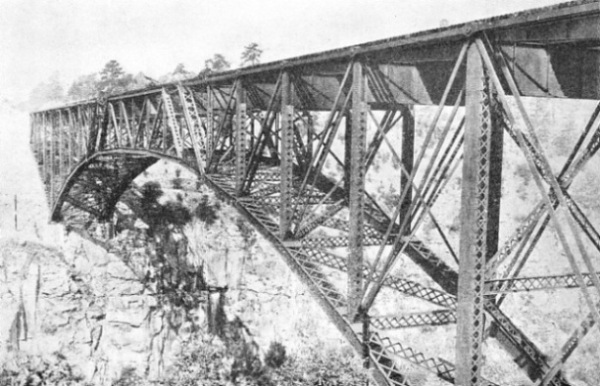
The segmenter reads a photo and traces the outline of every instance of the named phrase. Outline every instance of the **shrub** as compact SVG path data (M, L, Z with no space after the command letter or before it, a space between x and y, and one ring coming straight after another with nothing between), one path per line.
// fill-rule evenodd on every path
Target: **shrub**
M55 352L49 357L42 357L30 355L17 355L11 359L13 362L18 363L18 367L12 368L5 363L0 369L0 386L43 385L80 386L85 386L84 377L76 372L67 361L65 356L59 352Z
M272 368L279 368L285 363L286 359L286 350L284 346L280 342L272 341L267 352L265 355L265 364Z
M183 179L177 177L177 178L172 179L172 185L174 189L182 189L183 187Z
M147 383L136 373L136 369L132 367L126 367L122 369L120 377L112 382L111 386L145 386Z
M218 202L213 205L210 204L208 195L203 195L198 205L194 211L194 215L200 220L205 223L209 226L214 224L218 218L217 212L220 208Z
M141 188L142 198L143 203L155 203L163 194L163 192L160 183L154 181L150 181L145 183Z
M162 221L166 223L179 226L183 226L191 220L191 215L189 211L181 202L177 201L169 201L163 206L162 215Z

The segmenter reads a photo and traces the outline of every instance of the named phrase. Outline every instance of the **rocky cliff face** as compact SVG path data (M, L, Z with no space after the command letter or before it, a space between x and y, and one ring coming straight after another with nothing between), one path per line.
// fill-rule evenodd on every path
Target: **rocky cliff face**
M344 341L309 295L263 238L250 229L231 207L209 197L210 205L216 208L216 216L210 221L194 216L178 229L166 227L168 235L147 237L147 229L135 220L136 226L121 231L115 239L102 247L73 232L58 237L53 246L37 241L3 240L0 249L0 305L3 317L0 322L0 360L5 364L4 371L23 372L22 367L29 367L33 375L41 368L67 368L72 378L98 385L110 385L132 374L147 380L161 380L176 363L181 348L197 337L215 333L227 323L236 322L258 357L263 357L272 341L282 342L290 355L309 357L315 347L338 349L345 346ZM180 261L172 261L173 256L157 263L157 241L181 247L181 240L185 240L184 250L174 251ZM186 193L182 206L195 208L209 196L202 191L197 193ZM201 276L205 286L212 289L210 293L190 284L189 275ZM182 192L166 189L162 203L168 202ZM42 371L40 377L46 380L65 376ZM180 267L178 271L168 268L168 277L158 271L167 264Z

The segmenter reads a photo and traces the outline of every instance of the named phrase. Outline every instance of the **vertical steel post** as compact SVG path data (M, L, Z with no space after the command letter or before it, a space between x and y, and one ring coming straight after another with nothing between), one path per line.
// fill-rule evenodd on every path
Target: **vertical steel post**
M49 120L50 130L50 136L49 134L50 142L50 156L49 163L50 161L49 190L49 199L50 207L52 207L54 203L54 174L55 170L54 166L55 160L55 140L54 135L55 137L54 126L54 120L51 115Z
M44 183L46 183L47 173L47 146L46 117L46 113L42 111L41 115L42 125L41 130L42 136L41 141L42 139L42 158L41 156L42 162L42 178Z
M350 253L348 257L348 315L353 318L357 315L361 303L363 280L363 219L365 180L365 164L367 120L368 107L365 102L365 80L362 63L354 62L353 67L351 133L350 176L349 199L349 245Z
M74 156L73 153L73 141L74 127L73 123L72 112L70 108L67 110L68 124L69 137L68 150L69 157L68 160L68 173L70 173L72 169L72 164Z
M83 120L81 114L81 109L78 105L75 112L76 113L75 120L74 119L75 125L75 131L76 144L75 151L78 163L82 160L82 151L81 153L83 139L82 128L82 124Z
M32 150L36 153L38 152L38 147L37 136L38 134L36 128L36 114L30 114L31 130L31 146Z
M62 117L62 110L57 111L58 118L58 126L57 124L58 132L58 147L59 145L58 152L58 173L59 177L61 177L63 173L63 148L64 148L63 144L64 140L63 133L64 129Z
M500 212L502 189L502 183L504 132L504 127L503 114L501 114L501 106L496 93L493 88L492 82L488 81L486 85L488 89L487 97L489 108L489 116L491 127L490 137L492 146L489 150L490 165L494 166L490 168L489 179L489 194L488 217L487 247L486 262L490 260L495 255L499 248L499 234Z
M211 164L211 160L213 152L214 130L214 106L213 108L214 100L212 87L209 84L207 87L207 95L206 118L206 139L207 167Z
M245 95L242 79L238 79L238 85L236 88L236 110L234 138L235 142L236 184L237 195L242 195L243 194L242 190L244 185L246 169L246 162L247 138L245 125L247 116L246 110Z
M281 112L280 116L281 120L281 136L280 167L281 171L280 194L280 238L285 239L289 234L292 217L292 204L291 200L292 192L293 164L293 149L294 143L293 139L294 133L293 131L294 127L294 109L291 103L291 87L289 73L284 71L281 80Z
M481 57L475 44L471 44L467 54L465 131L461 215L460 254L458 289L456 358L457 368L456 385L479 385L481 377L482 357L482 347L484 327L484 287L486 260L497 247L498 218L497 214L498 202L493 202L500 193L500 174L492 172L492 162L497 161L497 156L492 153L492 138L497 138L493 125L492 113L493 109L488 84Z
M314 134L313 136L314 125L313 118L310 112L307 112L307 120L306 118L307 126L307 146L306 144L307 152L307 163L309 166L312 161L313 155L313 150Z
M37 115L32 113L31 115L30 113L31 131L31 139L30 143L32 151L35 153L36 159L37 161L38 153L38 131L37 133L36 127Z
M406 173L401 173L400 184L400 193L409 183L409 177L413 170L414 156L414 137L415 131L414 108L415 107L406 105L402 109L402 140L401 161L402 165L406 171ZM412 190L409 190L400 204L400 221L403 222L405 218L410 217L410 209L412 201ZM405 228L405 234L411 234L411 225L412 219L409 219Z
M30 150L35 153L36 151L35 133L34 126L34 115L32 114L30 114L30 133L29 140Z
M345 121L344 150L344 176L343 174L344 182L344 188L348 193L350 189L350 179L352 159L352 152L351 148L352 140L352 115L350 112L346 112L344 117Z

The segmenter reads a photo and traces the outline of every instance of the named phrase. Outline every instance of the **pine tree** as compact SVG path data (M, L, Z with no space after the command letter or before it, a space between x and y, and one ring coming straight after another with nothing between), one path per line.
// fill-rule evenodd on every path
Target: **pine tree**
M117 94L128 90L133 82L133 75L125 73L118 61L114 60L109 60L101 71L100 74L99 88L101 92L108 94Z
M99 80L97 74L91 74L78 77L72 84L69 89L67 95L68 99L73 100L83 100L93 98L97 96L99 89Z
M255 65L260 63L260 58L262 54L263 50L259 48L258 43L253 42L246 46L241 56L242 61L241 65L242 67L247 64L251 65Z

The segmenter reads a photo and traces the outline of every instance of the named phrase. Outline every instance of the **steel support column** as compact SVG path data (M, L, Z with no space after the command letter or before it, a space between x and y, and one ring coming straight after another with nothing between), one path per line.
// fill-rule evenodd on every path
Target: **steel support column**
M404 106L402 109L402 140L401 163L407 173L401 173L400 192L410 183L409 178L413 170L414 156L414 143L415 129L414 110L413 106ZM404 223L404 219L411 216L410 212L410 208L412 204L412 191L409 189L400 205L400 221ZM410 218L407 223L404 233L408 235L411 233L411 226L412 218Z
M289 72L283 72L281 80L281 148L280 158L281 162L280 203L280 236L283 240L289 235L292 216L292 188L293 166L294 126L294 109L291 103L291 86Z
M73 151L73 137L74 129L72 116L71 109L68 109L67 112L68 124L69 132L68 139L69 137L68 150L69 157L68 160L68 172L67 174L71 172L72 168L73 158L74 160Z
M59 145L58 152L58 174L61 178L63 174L64 151L63 153L64 143L64 137L63 133L65 128L64 127L62 116L62 110L59 110L57 114L58 114L58 147Z
M365 102L365 88L366 84L363 72L363 64L355 61L353 68L351 129L350 168L349 209L349 245L350 253L348 257L348 317L357 316L362 299L363 283L363 225L365 190L365 158L366 154L367 106Z
M54 165L55 161L55 137L53 117L50 115L50 133L49 137L50 141L50 155L49 159L50 165L50 176L49 174L50 184L49 200L51 207L54 203L54 177L55 169Z
M206 165L207 169L211 163L212 153L213 155L214 135L214 106L213 108L214 101L213 90L211 86L207 84L206 94L207 92L206 118L206 146L207 160ZM208 174L209 170L206 170Z
M498 204L493 201L499 194L500 182L491 182L490 178L497 180L500 176L491 172L492 158L491 154L493 126L492 112L489 89L487 83L482 60L475 43L469 47L467 55L465 131L461 217L460 252L457 314L456 361L457 365L456 384L463 386L480 384L482 361L482 347L484 327L484 285L486 260L497 247L497 237L489 237L498 230L498 217L492 207Z
M47 142L48 138L47 133L47 126L46 113L44 112L41 117L42 122L41 133L42 158L42 166L41 171L43 182L46 183L47 173L47 146L48 148Z
M235 139L235 168L236 190L238 195L243 195L242 191L244 184L246 172L246 161L247 139L247 135L245 126L247 117L246 108L244 87L241 79L239 79L236 89L236 111L234 133Z
M344 188L348 193L351 185L350 182L350 172L352 161L351 157L352 155L351 145L352 143L352 115L350 112L346 112L344 116L345 123L344 142L344 176L343 174L344 182Z

